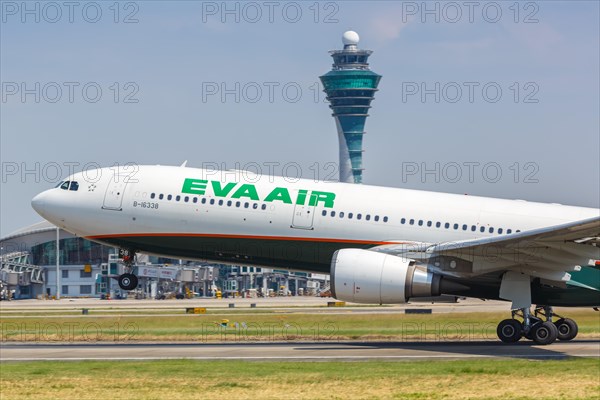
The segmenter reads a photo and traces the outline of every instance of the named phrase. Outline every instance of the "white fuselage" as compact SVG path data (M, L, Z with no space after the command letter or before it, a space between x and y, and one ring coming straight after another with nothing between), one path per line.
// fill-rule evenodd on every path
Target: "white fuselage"
M598 209L401 189L340 183L329 183L269 176L258 176L242 171L212 171L183 167L155 166L139 166L131 173L118 174L111 169L75 174L65 180L77 182L77 190L54 188L39 194L32 202L33 207L47 220L77 235L110 244L172 257L205 259L238 263L276 266L287 257L298 260L284 267L326 272L324 267L331 261L331 251L338 247L370 247L383 244L415 242L430 243L450 242L483 237L504 235L598 216Z

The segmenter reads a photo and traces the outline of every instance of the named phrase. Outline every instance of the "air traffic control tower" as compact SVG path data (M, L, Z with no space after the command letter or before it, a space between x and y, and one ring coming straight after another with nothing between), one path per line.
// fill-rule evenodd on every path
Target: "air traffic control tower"
M363 166L362 161L362 144L365 124L369 109L381 77L369 69L368 58L373 51L358 49L359 35L353 31L346 31L342 38L344 49L329 51L334 61L332 70L320 78L332 110L338 133L339 142L340 170L340 182L355 183L362 183Z

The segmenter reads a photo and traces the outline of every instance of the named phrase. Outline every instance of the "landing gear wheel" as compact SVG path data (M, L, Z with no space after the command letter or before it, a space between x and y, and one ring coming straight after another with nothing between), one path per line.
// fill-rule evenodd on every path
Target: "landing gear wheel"
M124 290L129 291L134 290L138 285L138 279L136 275L128 273L119 276L118 281L120 288Z
M571 319L567 318L562 318L554 323L558 331L558 339L562 341L568 341L573 339L577 336L578 332L578 327L575 321Z
M501 341L505 343L514 343L520 340L522 336L522 324L518 321L514 319L505 319L498 324L497 330L497 334Z
M532 327L531 335L532 339L536 344L543 345L547 345L552 343L557 340L558 335L558 331L557 327L553 323L549 321L544 321L546 322L539 323Z

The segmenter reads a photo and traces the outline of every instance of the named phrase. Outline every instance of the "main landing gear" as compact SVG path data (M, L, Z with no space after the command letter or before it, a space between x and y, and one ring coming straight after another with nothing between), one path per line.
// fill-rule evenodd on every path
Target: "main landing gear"
M558 339L562 341L568 341L574 339L578 332L578 327L574 320L562 317L553 313L552 307L546 306L537 306L532 316L530 309L526 308L512 311L512 318L501 321L497 328L497 335L504 343L514 343L518 341L523 337L532 340L537 344L542 345L550 344L554 342ZM560 318L557 321L553 322L554 315ZM519 317L522 321L515 318Z
M118 277L118 282L119 286L122 290L129 291L136 289L138 285L138 278L135 274L131 273L135 260L135 251L131 250L125 250L121 249L119 253L122 258L125 269L126 272Z

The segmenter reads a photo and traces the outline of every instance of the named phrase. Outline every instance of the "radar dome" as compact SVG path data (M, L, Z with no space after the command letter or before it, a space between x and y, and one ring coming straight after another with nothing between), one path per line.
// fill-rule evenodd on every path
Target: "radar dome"
M359 35L354 31L347 31L343 34L342 41L345 46L352 45L356 46L359 42Z

